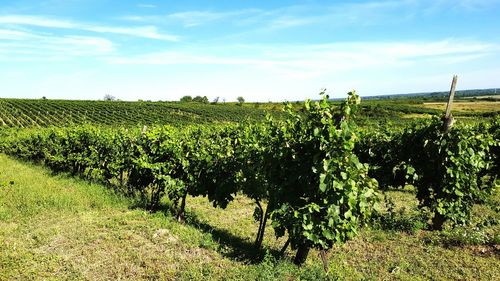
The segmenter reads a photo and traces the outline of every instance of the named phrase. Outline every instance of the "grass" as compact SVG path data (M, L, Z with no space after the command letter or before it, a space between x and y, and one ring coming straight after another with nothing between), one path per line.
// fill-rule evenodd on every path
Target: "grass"
M492 100L500 100L500 95L482 95L484 96L479 96L467 97L461 98L465 100L471 99L469 100L485 100L483 99Z
M188 198L189 216L186 224L176 223L167 212L150 213L136 207L136 202L112 193L104 187L62 175L54 175L46 169L21 162L0 154L0 280L213 280L320 280L326 278L318 253L312 251L306 265L300 268L290 263L293 253L289 250L286 257L280 261L275 254L285 241L274 239L272 228L268 228L263 251L253 250L252 245L257 226L252 217L254 205L250 199L239 196L225 210L215 209L203 198ZM489 241L461 239L462 231L433 233L423 230L419 221L416 202L412 190L386 192L393 204L391 211L386 210L379 216L389 218L371 228L363 228L355 239L342 246L337 246L329 252L330 278L344 280L500 280L498 241L487 239ZM477 206L475 212L479 220L486 217L498 218L497 199ZM485 237L498 236L498 226L492 225L484 228Z
M496 112L500 111L500 101L471 101L463 102L457 101L453 103L452 108L454 111L463 112ZM439 109L444 111L446 106L445 102L439 103L441 102L432 102L426 103L420 106L427 108Z

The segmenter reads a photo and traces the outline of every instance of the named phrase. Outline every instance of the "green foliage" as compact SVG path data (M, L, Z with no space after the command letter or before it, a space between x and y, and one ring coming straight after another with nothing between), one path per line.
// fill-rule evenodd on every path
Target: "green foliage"
M116 99L116 97L110 94L105 94L103 100L106 101L115 101Z
M500 117L497 117L491 124L490 128L487 128L488 132L491 136L493 140L493 145L490 151L490 158L492 162L489 171L488 169L488 174L492 183L500 180ZM500 186L500 182L496 182L496 186Z
M207 97L205 96L201 97L203 96L197 96L193 98L192 101L195 102L203 103L207 103L209 102Z
M362 162L371 164L369 172L370 177L376 178L379 184L380 189L385 190L391 187L396 188L402 188L408 183L412 183L416 176L414 168L405 160L407 152L401 148L400 139L402 132L393 128L382 128L376 131L372 130L362 130L360 140L356 145L356 152Z
M266 177L274 189L273 198L276 208L270 213L277 236L283 236L287 231L293 248L299 249L313 247L321 249L329 249L335 244L344 242L355 235L360 224L364 222L370 215L376 199L377 182L367 176L368 166L361 163L353 152L358 137L356 128L351 119L360 98L354 93L349 93L349 97L343 105L339 114L328 101L328 96L324 95L323 101L317 102L306 101L301 115L292 110L289 104L289 116L284 123L271 123L277 133L272 146L276 151L266 157L263 167L267 172Z
M480 222L441 231L442 232L428 233L423 240L431 244L439 244L447 246L481 245L498 245L500 241L500 234L498 230L499 221L498 217L487 217Z
M182 102L191 102L193 100L192 96L186 95L187 96L183 96L180 100Z
M55 128L30 132L5 141L4 152L30 161L41 162L56 172L68 172L92 180L104 183L131 196L139 196L148 208L157 209L163 196L166 195L176 205L189 194L195 196L208 196L215 206L226 207L237 191L236 178L239 166L235 164L234 149L237 131L230 126L218 127L187 127L182 130L167 126L154 128L141 132L137 131L101 129L88 126L71 128L63 129Z
M187 195L207 197L215 207L226 207L240 191L256 201L258 208L255 215L259 222L259 230L256 240L256 246L261 245L267 219L271 218L278 235L283 236L287 230L294 247L304 246L328 249L334 244L344 242L355 234L358 226L368 218L376 198L376 182L367 176L368 166L360 162L353 152L358 137L357 130L351 118L359 101L358 95L351 93L339 111L328 102L326 95L321 102L306 102L303 111L298 114L289 104L286 122L276 121L269 117L267 123L250 125L213 127L195 126L178 129L171 127L155 127L142 131L110 130L86 126L64 129L50 129L29 133L11 140L6 145L5 152L32 161L41 162L55 171L64 171L106 184L131 196L139 196L149 209L158 209L163 196L167 196L177 209L179 220L183 217Z
M471 209L473 204L488 197L495 189L495 181L498 174L496 150L498 148L497 123L490 125L456 125L448 132L443 132L443 121L437 118L430 121L407 127L401 132L388 132L380 134L367 133L366 139L359 143L357 148L363 160L371 164L370 175L376 178L383 187L402 187L406 184L413 184L417 190L417 196L421 207L427 208L434 215L433 224L434 229L441 229L445 221L450 221L454 224L466 224L469 220Z
M371 220L370 225L378 229L404 232L412 234L416 233L419 230L424 229L427 225L427 218L425 213L419 212L411 214L407 214L407 208L404 207L398 210L395 209L395 205L392 199L385 196L384 204L387 210L384 212L379 211L374 214Z
M492 185L480 186L478 179L482 171L488 167L488 158L489 148L493 143L491 136L484 134L478 134L475 128L468 126L454 127L447 133L442 133L442 120L436 119L428 125L405 132L402 139L408 149L412 147L409 153L411 163L419 176L415 183L417 187L417 196L422 206L427 207L435 214L434 221L434 227L440 229L444 220L450 220L456 224L465 224L469 217L472 204L492 192Z

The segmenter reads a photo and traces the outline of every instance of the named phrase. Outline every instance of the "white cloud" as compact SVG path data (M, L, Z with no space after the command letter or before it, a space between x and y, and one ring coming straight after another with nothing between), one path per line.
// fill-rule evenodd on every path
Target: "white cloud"
M143 22L159 24L176 25L180 25L187 28L203 25L219 21L230 20L235 20L236 22L240 22L250 15L256 15L263 12L263 11L255 9L245 9L241 10L235 10L222 12L216 11L208 11L196 10L179 12L163 15L130 15L121 17L120 19L137 22Z
M60 49L61 51L65 51L69 52L73 55L84 55L88 54L92 55L101 54L108 54L114 51L114 47L112 42L108 40L103 38L83 36L67 36L60 38L55 38L50 42L54 47L55 50Z
M205 12L197 11L192 11L188 12L182 12L170 14L165 17L168 20L177 21L182 22L183 26L190 27L196 26L217 20L225 17L224 13Z
M249 13L253 13L257 10L237 10L235 11L223 12L201 11L192 11L173 13L166 16L164 20L171 21L177 21L182 23L186 27L191 27L206 24L211 22L220 20L224 19L233 18L239 17Z
M27 25L43 27L56 28L63 28L68 29L77 28L77 24L73 23L73 22L61 20L29 15L11 15L9 16L0 16L0 24L19 25Z
M91 36L77 36L73 35L61 36L57 36L45 34L37 34L26 31L21 31L5 29L0 29L0 48L4 55L0 60L5 61L41 61L64 60L74 57L87 56L98 57L109 55L115 51L115 46L110 40L103 38Z
M303 17L294 17L284 16L286 17L281 17L274 19L269 23L268 28L274 29L287 28L299 26L301 26L314 23L317 19L310 17L307 18Z
M151 22L161 24L179 24L187 28L209 24L215 22L219 22L224 21L237 26L253 26L259 28L272 30L316 24L342 25L355 23L362 24L372 24L379 21L385 21L394 20L394 16L389 16L385 14L392 10L406 8L415 6L415 1L405 0L407 1L373 1L361 3L346 3L322 6L314 5L299 5L287 6L269 10L253 9L246 9L223 11L199 10L191 10L178 12L165 15L151 15L147 16L139 15L133 15L122 17L122 19L140 22ZM397 13L397 20L402 19L402 13Z
M369 42L339 43L312 45L288 45L278 46L260 45L207 47L203 49L187 49L180 51L168 51L145 54L133 57L111 57L107 60L113 64L128 64L173 65L177 64L196 65L235 65L243 67L253 67L264 68L287 76L302 77L307 78L321 75L326 72L332 73L355 69L360 69L368 67L379 67L398 66L416 64L420 62L446 62L450 63L476 59L494 52L498 53L500 49L498 45L472 41L443 40L427 42ZM245 53L240 52L245 48Z
M137 7L142 8L156 8L157 6L153 4L152 4L141 3L137 5Z
M18 15L12 15L10 16L0 16L0 24L9 25L19 25L24 26L24 25L48 28L52 28L67 29L87 31L99 33L104 33L119 34L136 37L170 41L179 41L179 37L174 35L161 33L158 31L157 27L153 26L127 27L116 27L110 26L79 23L71 21L55 19L40 16Z
M396 24L414 19L420 16L441 14L445 12L462 13L487 9L499 4L499 0L461 0L457 1L447 0L424 0L420 1L412 0L403 0L399 1L389 0L376 0L372 1L351 1L322 5L311 3L307 5L294 5L265 10L259 9L246 9L219 11L207 10L192 10L182 11L165 15L131 15L120 18L131 21L173 25L178 24L187 28L220 22L236 26L252 26L259 32L270 31L281 29L320 24L327 28L341 27L355 24L359 26L390 24Z
M179 39L178 37L173 35L161 34L155 26L131 27L123 28L125 27L118 27L96 26L87 26L82 29L99 33L110 33L127 35L137 37L141 37L150 39L154 39L170 41L178 41Z
M28 33L23 31L8 29L0 29L0 39L9 40L17 40L32 36Z

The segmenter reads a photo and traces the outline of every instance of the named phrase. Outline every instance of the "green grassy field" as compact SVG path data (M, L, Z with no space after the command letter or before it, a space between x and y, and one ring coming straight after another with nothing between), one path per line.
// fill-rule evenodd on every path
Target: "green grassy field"
M284 241L276 241L270 227L265 239L263 251L250 251L257 226L251 217L254 205L248 198L238 197L229 207L229 212L214 208L203 198L189 198L190 211L186 225L174 221L168 211L149 213L138 207L135 201L117 196L103 186L86 182L63 175L54 175L46 169L0 155L0 280L152 280L310 280L327 279L317 253L312 253L305 266L297 267L291 263L291 250L282 260L276 255ZM429 232L421 229L422 223L418 217L412 188L400 191L391 191L387 193L395 208L382 212L376 227L363 229L355 239L340 247L333 248L328 254L329 270L328 278L346 280L497 280L500 276L499 226L495 223L476 229L459 228L453 231ZM490 201L475 207L474 217L477 222L499 219L498 208L500 200L497 195Z

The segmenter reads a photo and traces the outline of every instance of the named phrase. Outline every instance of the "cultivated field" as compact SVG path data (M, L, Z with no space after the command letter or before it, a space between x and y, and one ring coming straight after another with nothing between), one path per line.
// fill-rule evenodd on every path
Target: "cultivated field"
M343 102L318 101L287 104L229 104L24 100L0 99L0 195L0 280L368 280L500 280L500 181L500 124L498 102L456 102L453 113L458 121L449 129L441 119L441 103L410 99L360 101L354 92Z

